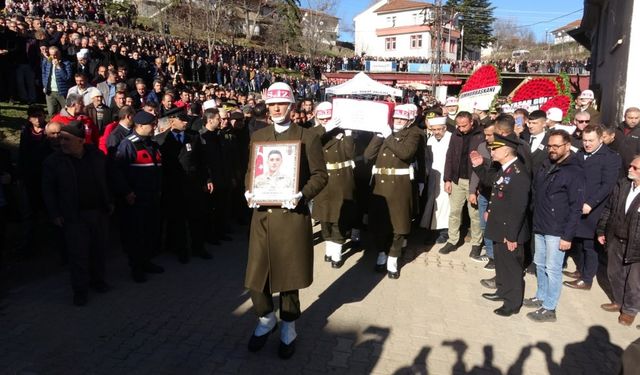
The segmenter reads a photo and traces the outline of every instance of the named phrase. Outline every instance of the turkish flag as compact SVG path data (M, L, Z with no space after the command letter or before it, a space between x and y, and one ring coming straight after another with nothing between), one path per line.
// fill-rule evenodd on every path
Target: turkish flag
M256 177L264 173L263 166L263 148L264 147L260 146L255 160L254 171L254 176L257 176Z

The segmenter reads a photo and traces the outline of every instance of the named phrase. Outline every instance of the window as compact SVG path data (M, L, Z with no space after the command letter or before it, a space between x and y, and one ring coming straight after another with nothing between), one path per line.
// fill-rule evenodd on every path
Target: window
M388 37L390 38L385 38L385 50L393 51L396 50L396 38L394 37Z
M417 49L422 48L422 35L411 35L410 38L410 45L412 49Z
M395 27L396 25L396 16L389 16L391 17L386 17L387 23L390 24L391 27Z

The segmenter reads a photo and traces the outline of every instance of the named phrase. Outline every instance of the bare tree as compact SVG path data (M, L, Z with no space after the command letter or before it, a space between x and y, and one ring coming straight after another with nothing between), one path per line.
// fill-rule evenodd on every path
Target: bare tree
M337 21L333 15L336 11L337 5L337 1L333 0L305 0L304 5L307 8L302 10L302 20L301 24L302 32L302 41L304 49L310 56L313 59L325 46L332 47L331 43L337 39L337 35L334 30L338 26Z
M532 30L517 24L513 19L499 19L493 24L495 41L495 52L500 53L502 52L510 54L514 50L532 48L536 43L535 36Z

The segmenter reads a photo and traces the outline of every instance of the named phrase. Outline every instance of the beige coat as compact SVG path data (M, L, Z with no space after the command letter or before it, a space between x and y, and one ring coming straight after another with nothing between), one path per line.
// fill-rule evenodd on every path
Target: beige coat
M292 124L286 132L277 135L272 125L254 132L251 138L251 149L254 142L269 141L302 141L299 174L299 184L298 189L304 196L295 210L291 210L273 207L261 207L253 210L250 233L248 257L245 282L245 287L257 291L263 291L268 280L267 289L273 293L300 289L309 286L313 279L313 245L311 221L306 201L314 198L325 186L328 178L322 152L322 147L319 138L311 132L296 125ZM250 160L244 185L249 187L254 165Z
M411 228L411 218L413 210L412 183L409 175L384 175L376 174L373 178L373 194L369 211L370 218L369 223L372 231L388 231L388 224L392 226L393 234L409 235ZM391 135L384 140L378 136L374 136L364 153L365 159L374 160L376 168L410 168L421 140L421 135L410 128L406 128L396 133Z
M339 223L343 223L348 226L351 222L355 210L354 193L355 185L353 171L353 167L346 167L334 170L328 170L328 184L314 199L313 210L312 214L313 218L321 222ZM352 136L346 136L338 130L334 130L327 134L322 134L323 151L325 163L329 164L353 161L355 150L354 140Z

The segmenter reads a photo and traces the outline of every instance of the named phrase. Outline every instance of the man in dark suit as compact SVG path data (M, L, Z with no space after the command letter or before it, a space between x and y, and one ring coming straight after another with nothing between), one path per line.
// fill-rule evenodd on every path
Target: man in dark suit
M530 113L527 124L528 132L524 133L523 140L529 144L531 155L531 164L532 174L535 175L542 164L548 157L546 146L548 141L548 135L546 131L546 112L539 110L537 110Z
M484 298L494 301L504 301L504 305L494 311L497 315L508 316L518 313L522 304L524 289L523 271L524 267L524 243L529 240L529 230L526 213L530 198L531 178L523 163L519 160L516 151L520 144L519 139L513 134L505 136L496 133L494 141L490 144L492 160L501 165L493 184L490 202L487 211L487 220L485 236L493 241L493 245L496 270L496 292L483 294ZM471 151L470 158L474 169L482 165L484 161L483 157L476 151Z
M189 117L182 111L170 118L170 129L160 134L156 138L162 156L163 182L163 206L166 210L166 216L168 230L166 234L166 246L177 253L179 261L184 264L188 263L190 255L187 245L187 227L188 225L191 241L191 253L205 259L210 259L211 255L205 250L204 243L205 220L206 212L204 201L205 190L210 194L213 190L213 185L208 178L203 156L201 140L199 134L187 129Z
M640 157L634 157L627 171L627 178L620 180L614 189L598 223L597 230L597 238L599 243L605 245L608 256L608 275L613 290L614 302L601 305L602 310L613 312L619 312L618 322L625 326L631 326L640 308L640 234L637 229L640 222Z
M582 215L578 225L572 249L569 255L573 255L577 268L575 273L562 272L566 275L577 279L573 281L564 281L564 285L574 289L589 290L598 269L598 255L594 242L596 226L608 198L616 183L621 163L619 155L608 148L602 141L602 128L597 125L587 125L582 131L582 139L583 147L577 154L578 161L582 164L586 179L585 190L585 202L582 208Z

